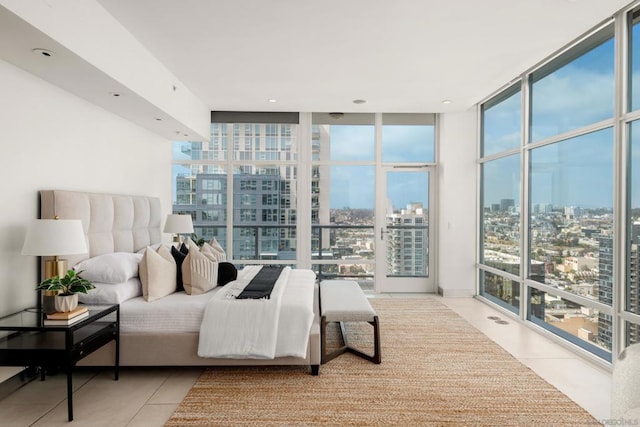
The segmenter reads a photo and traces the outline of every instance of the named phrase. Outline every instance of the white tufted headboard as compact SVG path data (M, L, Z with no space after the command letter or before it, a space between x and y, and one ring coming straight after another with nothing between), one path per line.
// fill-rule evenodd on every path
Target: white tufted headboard
M156 197L93 193L58 190L44 190L40 192L41 208L41 218L81 219L85 233L89 254L79 255L64 255L68 262L69 268L84 259L107 253L118 252L135 252L147 246L161 242L161 212L160 199Z

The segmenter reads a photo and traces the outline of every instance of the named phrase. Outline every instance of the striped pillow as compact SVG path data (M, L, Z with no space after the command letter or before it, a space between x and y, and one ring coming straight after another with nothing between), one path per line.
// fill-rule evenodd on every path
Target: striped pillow
M185 293L192 295L206 293L217 286L218 270L218 264L217 260L211 257L204 251L198 250L191 247L182 264L182 277Z

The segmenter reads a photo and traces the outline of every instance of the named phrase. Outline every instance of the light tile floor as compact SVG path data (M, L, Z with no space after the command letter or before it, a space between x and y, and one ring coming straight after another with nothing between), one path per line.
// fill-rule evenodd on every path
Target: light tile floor
M46 381L35 380L0 401L0 426L28 426L141 426L145 427L162 426L168 419L201 373L202 368L122 368L119 382L113 381L111 369L98 370L84 369L74 373L74 424L67 423L66 388L66 377L61 374L48 377ZM591 413L597 420L605 420L609 416L611 377L609 372L581 358L575 354L477 299L467 298L444 298L428 295L440 300L534 371ZM369 297L411 297L424 298L423 294L376 294ZM487 316L499 316L509 324L498 324Z

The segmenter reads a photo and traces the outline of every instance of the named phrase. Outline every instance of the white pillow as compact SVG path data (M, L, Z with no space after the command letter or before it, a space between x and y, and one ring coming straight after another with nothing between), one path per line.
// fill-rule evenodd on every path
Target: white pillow
M218 276L218 263L216 259L211 256L204 250L198 250L197 246L194 248L189 246L189 251L182 264L182 277L185 294L193 295L206 293L217 286Z
M135 277L130 279L125 282L116 284L106 283L93 283L96 288L89 290L86 294L82 293L78 293L78 301L87 304L120 304L132 298L138 297L142 295L141 284L139 278Z
M142 258L142 254L122 252L115 252L101 255L81 261L72 268L78 272L82 270L81 277L92 282L115 284L125 282L129 279L138 276L138 267L139 263Z
M176 263L169 249L165 246L160 246L157 251L150 247L148 247L143 256L139 268L143 297L150 302L161 298L175 292L177 288L177 276Z

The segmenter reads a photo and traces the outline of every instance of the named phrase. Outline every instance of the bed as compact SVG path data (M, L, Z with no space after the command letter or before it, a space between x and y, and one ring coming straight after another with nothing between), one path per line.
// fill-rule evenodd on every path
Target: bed
M118 295L98 294L100 289L113 293L110 287L104 286L95 292L101 302L119 303L121 316L120 360L121 366L208 366L305 365L310 367L311 373L318 374L320 362L320 335L318 290L313 271L293 269L288 280L292 290L282 295L282 313L297 299L301 298L301 292L311 292L307 298L312 313L305 351L290 355L276 353L273 358L258 358L238 356L200 357L198 351L201 323L207 305L214 296L226 288L221 286L200 295L188 295L183 291L175 292L151 302L147 301L134 290L138 286L134 278L126 280L129 284ZM81 192L61 190L44 190L40 192L41 206L41 218L81 219L86 236L89 254L66 257L70 266L103 256L128 254L133 260L149 246L153 247L161 244L161 225L163 217L159 198L154 197ZM81 366L112 366L114 350L111 343L83 360ZM284 327L279 329L278 347L286 332ZM242 269L238 274L238 279L242 274Z

